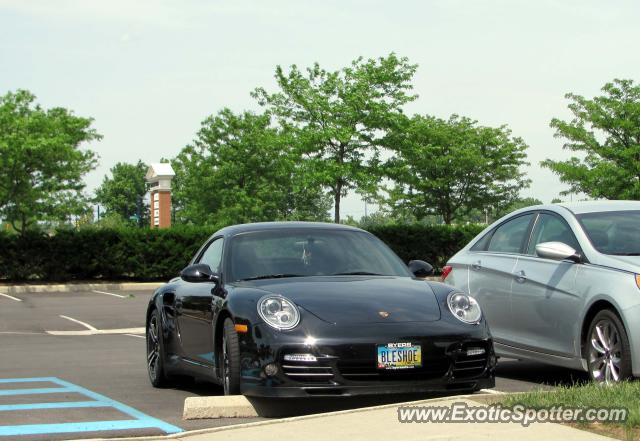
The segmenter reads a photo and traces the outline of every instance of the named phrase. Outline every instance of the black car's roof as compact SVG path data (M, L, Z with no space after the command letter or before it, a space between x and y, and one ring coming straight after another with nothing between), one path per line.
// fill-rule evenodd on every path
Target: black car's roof
M332 223L314 222L286 221L281 222L269 222L251 223L234 225L223 228L215 233L214 236L218 236L222 235L227 236L231 236L236 234L249 232L271 230L294 229L326 229L341 230L364 231L358 228L346 225Z

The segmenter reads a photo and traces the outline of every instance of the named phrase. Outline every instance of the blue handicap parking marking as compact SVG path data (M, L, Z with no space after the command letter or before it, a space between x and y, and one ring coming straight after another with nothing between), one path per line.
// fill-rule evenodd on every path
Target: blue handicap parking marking
M174 433L183 432L180 428L150 416L131 407L102 395L55 377L39 377L37 378L26 378L0 379L0 396L8 396L38 394L71 393L79 394L91 399L74 402L55 402L0 405L0 412L41 409L90 408L113 408L127 415L133 419L121 420L36 424L0 426L0 437L5 436L33 435L46 434L83 432L156 428L168 433ZM58 387L44 388L2 389L2 384L15 383L40 383L47 382L54 384Z
M0 390L0 396L28 395L37 394L60 393L68 391L64 388L36 388L32 389L28 389L6 390Z
M0 405L0 411L34 410L41 409L50 409L73 408L82 408L105 407L109 406L105 404L97 401L83 401L81 402L56 402L36 403L22 404Z

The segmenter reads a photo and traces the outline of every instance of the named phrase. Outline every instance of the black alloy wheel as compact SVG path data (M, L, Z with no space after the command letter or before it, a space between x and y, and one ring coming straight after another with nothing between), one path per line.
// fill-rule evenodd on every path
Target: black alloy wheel
M221 357L222 374L223 386L225 395L236 395L240 394L240 354L238 336L233 321L228 317L224 323Z
M165 371L164 360L164 350L160 320L160 313L155 309L152 313L147 326L146 338L147 348L147 368L150 380L152 385L159 388L169 385Z

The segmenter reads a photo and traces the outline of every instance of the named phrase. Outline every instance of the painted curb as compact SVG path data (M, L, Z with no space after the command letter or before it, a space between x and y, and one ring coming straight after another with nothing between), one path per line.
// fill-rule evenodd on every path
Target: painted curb
M189 397L185 399L183 414L183 419L187 420L200 419L229 418L239 418L258 417L257 412L247 398L242 395L235 395L232 396Z
M7 294L39 293L70 292L79 292L97 290L109 291L110 290L127 291L154 290L166 283L162 282L153 282L133 283L130 282L126 283L89 283L67 284L51 284L29 285L0 285L0 292Z

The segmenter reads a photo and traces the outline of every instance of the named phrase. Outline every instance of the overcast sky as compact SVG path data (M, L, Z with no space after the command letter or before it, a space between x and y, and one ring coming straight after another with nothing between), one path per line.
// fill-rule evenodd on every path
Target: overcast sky
M395 52L420 65L413 83L420 98L406 110L446 117L452 113L469 116L488 126L506 124L530 145L528 173L533 185L522 193L549 202L563 188L555 176L537 165L547 157L558 159L568 157L548 125L551 117L569 117L564 96L567 91L592 97L611 78L640 79L640 1L488 1L475 0L459 1L261 1L25 0L0 0L0 95L19 88L30 89L44 107L59 106L71 108L80 116L91 116L104 139L90 147L100 154L100 167L87 177L88 189L93 190L116 161L156 162L162 157L174 157L193 137L203 119L225 106L234 110L259 109L248 93L258 85L274 91L273 75L276 64L306 66L317 61L325 68L340 68L359 56L376 57ZM362 216L364 203L352 196L344 203L344 215Z

